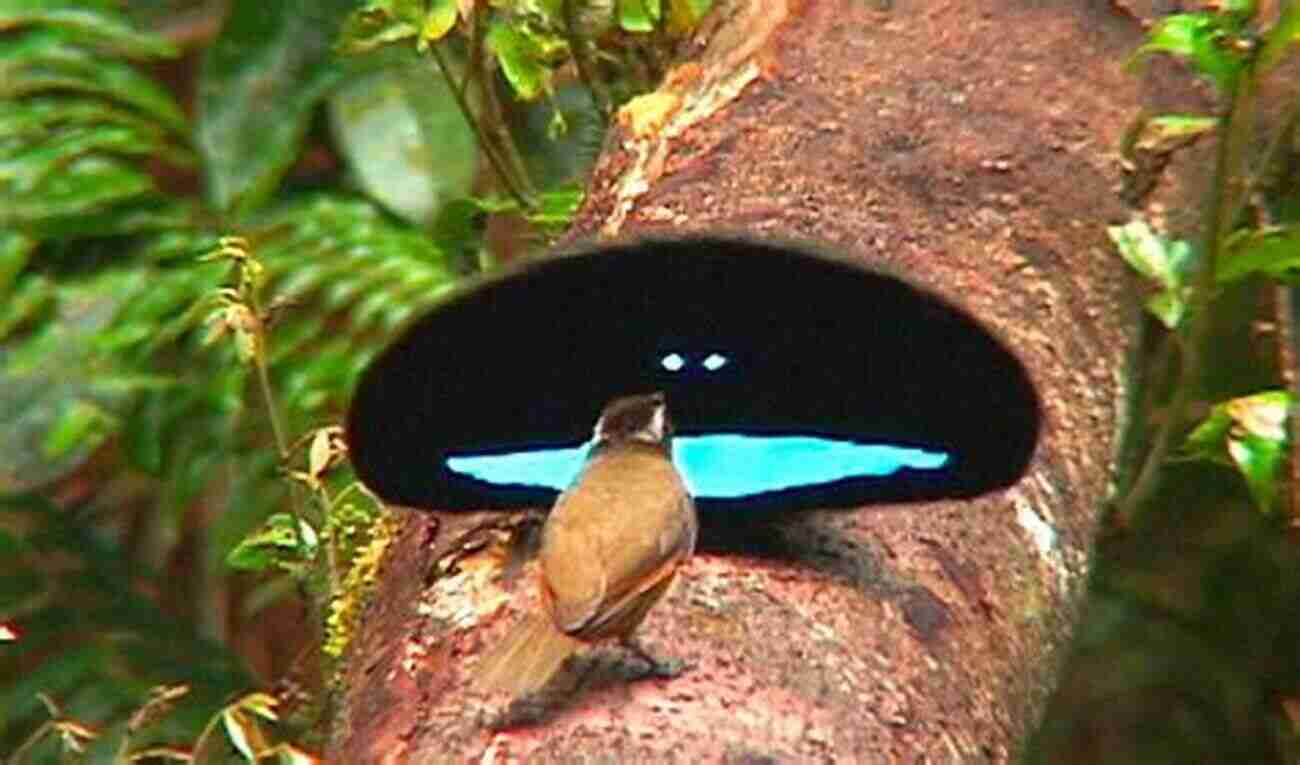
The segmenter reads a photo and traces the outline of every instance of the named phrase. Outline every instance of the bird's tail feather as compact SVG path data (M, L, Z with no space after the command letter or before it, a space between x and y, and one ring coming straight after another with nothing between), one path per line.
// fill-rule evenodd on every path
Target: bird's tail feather
M479 689L489 691L505 691L517 696L535 692L543 687L582 643L558 630L546 614L533 614L511 630L503 640L492 648L482 660L475 674L475 684Z

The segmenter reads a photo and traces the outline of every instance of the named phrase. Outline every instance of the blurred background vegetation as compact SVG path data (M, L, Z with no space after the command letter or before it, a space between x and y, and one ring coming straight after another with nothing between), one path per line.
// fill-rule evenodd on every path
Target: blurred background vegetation
M150 0L0 0L0 529L0 753L21 749L16 761L44 762L85 747L94 759L126 759L165 741L218 761L255 748L256 718L295 716L250 693L279 681L319 685L321 644L336 654L347 637L338 591L374 534L374 505L341 468L337 431L353 380L395 328L466 275L543 246L575 210L613 109L659 80L673 47L707 11L709 0L517 0L489 2L442 0ZM178 750L154 750L140 761L178 757ZM214 720L230 737L202 734ZM187 695L150 689L186 685Z
M346 645L355 589L370 575L388 533L381 513L349 476L337 427L355 377L394 330L464 277L540 248L570 220L614 110L658 82L679 44L707 12L710 0L0 0L0 750L21 761L245 761L287 739L302 746L275 751L281 761L305 761L318 744L322 677ZM1300 693L1300 575L1294 447L1286 423L1295 388L1296 311L1290 290L1300 266L1300 112L1294 86L1278 97L1261 89L1269 73L1294 70L1299 6L1222 0L1156 23L1135 61L1171 57L1212 92L1200 112L1138 115L1125 146L1126 196L1137 210L1175 153L1215 144L1206 206L1183 240L1141 217L1111 230L1117 252L1149 285L1145 367L1083 624L1030 761L1116 760L1123 746L1086 757L1078 741L1151 740L1126 761L1206 761L1206 752L1238 751L1250 761L1294 757Z

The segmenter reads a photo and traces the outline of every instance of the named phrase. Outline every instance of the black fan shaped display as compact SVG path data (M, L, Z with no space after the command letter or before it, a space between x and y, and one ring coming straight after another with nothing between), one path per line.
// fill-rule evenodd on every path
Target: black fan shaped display
M806 246L732 238L691 236L590 247L517 265L467 285L410 326L363 374L346 425L352 459L362 480L387 502L444 511L548 505L578 470L591 427L604 403L618 396L662 390L677 428L675 456L702 513L856 507L865 503L972 496L1016 481L1026 467L1038 438L1040 407L1034 388L1018 359L966 312L904 280Z

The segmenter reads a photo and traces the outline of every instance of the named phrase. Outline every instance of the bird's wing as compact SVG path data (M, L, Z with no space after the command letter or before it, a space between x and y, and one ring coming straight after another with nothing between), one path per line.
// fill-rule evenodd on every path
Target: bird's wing
M660 585L693 550L696 532L695 512L688 493L671 462L657 455L632 452L612 455L589 465L576 485L557 503L543 533L542 556L543 575L557 627L572 634L579 634L611 621L644 593Z

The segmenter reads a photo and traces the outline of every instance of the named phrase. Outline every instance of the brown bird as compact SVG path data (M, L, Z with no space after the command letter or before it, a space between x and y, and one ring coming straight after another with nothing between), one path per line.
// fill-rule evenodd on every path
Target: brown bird
M672 427L663 393L617 398L606 405L595 427L588 456L575 482L559 497L542 530L539 587L544 613L530 615L484 657L475 682L481 688L521 695L540 690L578 648L603 639L617 639L659 674L675 675L679 668L654 660L631 637L651 607L666 593L679 567L693 554L698 528L694 503L671 458Z

